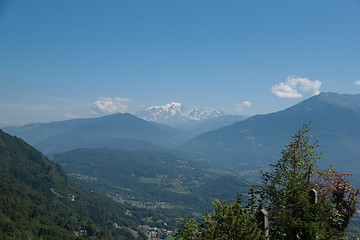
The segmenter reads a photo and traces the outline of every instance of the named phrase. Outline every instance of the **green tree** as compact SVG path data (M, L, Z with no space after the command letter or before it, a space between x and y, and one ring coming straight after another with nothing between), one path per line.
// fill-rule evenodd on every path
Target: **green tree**
M282 158L275 164L270 164L270 170L266 172L261 172L261 185L254 187L253 191L251 204L255 203L254 199L259 196L258 203L258 208L265 207L269 215L269 225L270 239L340 239L344 237L345 230L351 216L355 214L357 204L356 197L358 191L352 188L348 181L343 177L347 174L339 174L333 169L323 171L318 169L317 162L320 159L319 154L316 150L318 146L317 142L312 141L313 137L308 135L310 128L309 124L305 124L292 138L290 142L282 152ZM319 193L319 200L317 204L312 204L309 200L309 191L314 188Z
M182 218L180 224L184 228L177 233L177 239L196 239L203 240L224 239L228 240L247 239L264 239L262 232L258 226L256 216L256 212L242 206L242 201L239 194L235 202L234 200L228 201L214 201L214 211L211 213L207 213L203 214L202 224L191 218Z

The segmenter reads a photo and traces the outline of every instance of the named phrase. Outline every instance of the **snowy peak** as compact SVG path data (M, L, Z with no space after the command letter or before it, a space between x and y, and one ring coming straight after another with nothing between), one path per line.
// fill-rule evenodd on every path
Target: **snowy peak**
M150 121L172 125L184 124L190 121L199 121L214 118L226 115L221 111L216 109L210 108L207 109L203 108L194 108L188 109L180 103L172 102L166 105L158 106L154 106L150 107L144 111L139 112L135 115L145 120Z
M186 108L179 103L171 102L171 103L161 106L154 106L150 107L144 111L142 111L136 114L139 117L145 120L164 123L164 121L171 119L178 119L182 118L182 112L186 111Z
M179 103L171 102L171 103L161 106L153 106L142 112L146 113L145 112L151 113L150 115L157 119L158 117L162 117L167 118L180 114L180 116L182 112L186 111L186 109L183 105ZM145 116L148 114L145 114L142 118L146 120L151 120L146 118L152 117L149 116Z
M225 113L219 110L215 109L214 109L195 108L188 110L186 114L192 120L199 121L208 119L213 118L215 118L226 115L225 114Z

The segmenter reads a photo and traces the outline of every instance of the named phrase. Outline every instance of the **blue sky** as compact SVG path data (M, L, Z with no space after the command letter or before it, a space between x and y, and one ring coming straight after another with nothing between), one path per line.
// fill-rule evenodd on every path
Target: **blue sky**
M248 115L268 113L284 109L320 92L334 92L354 94L360 93L360 0L303 0L299 1L279 0L217 0L109 0L105 1L83 0L7 0L0 2L0 125L61 120L77 117L94 117L114 112L135 112L154 105L163 105L172 101L179 102L189 107L214 107L232 114Z

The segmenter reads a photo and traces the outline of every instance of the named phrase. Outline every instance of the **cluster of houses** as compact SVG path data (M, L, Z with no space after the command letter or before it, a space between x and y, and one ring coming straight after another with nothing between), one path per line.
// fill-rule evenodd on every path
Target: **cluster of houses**
M72 194L68 194L68 200L74 202L75 200L75 196Z
M150 239L157 239L155 238L165 239L166 237L175 235L175 233L174 231L170 231L163 228L151 227L150 227L146 225L139 225L138 227L145 231L148 235L149 235Z
M155 201L157 202L146 202L144 205L145 208L152 209L156 209L162 207L166 205L170 205L166 202L159 202Z
M109 194L106 195L115 201L120 201L124 200L121 196L121 195L117 193L113 195Z
M89 234L87 230L85 229L87 228L81 227L79 229L79 235L84 236L85 236L90 239L97 239L97 236L89 236Z
M175 231L170 231L164 228L150 227L146 225L139 225L139 227L147 233L150 239L165 239L166 237L175 235ZM149 209L155 209L163 207L170 204L166 202L160 202L154 201L156 202L148 202L144 203L143 207ZM95 181L99 180L95 177L88 176L75 173L73 173L68 175L78 180L85 181ZM119 201L124 200L121 196L120 194L116 193L114 194L108 194L107 196L111 198L116 201ZM88 235L88 233L85 228L80 227L79 232L82 235ZM68 197L69 201L75 201L75 196L71 194L68 194ZM116 228L121 228L120 226L115 223L114 226ZM96 236L92 236L91 239L97 238L96 237ZM136 198L132 197L133 201Z
M152 202L149 201L142 204L142 207L149 209L156 209L161 208L167 205L169 205L169 203L161 201L159 203L158 201ZM125 200L120 194L116 193L114 194L107 194L107 196L116 201L120 201ZM134 196L133 198L132 196L131 200L135 200Z

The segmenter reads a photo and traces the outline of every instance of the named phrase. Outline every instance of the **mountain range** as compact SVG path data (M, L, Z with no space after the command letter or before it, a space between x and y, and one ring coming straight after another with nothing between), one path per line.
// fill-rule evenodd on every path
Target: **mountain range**
M145 120L168 125L185 131L195 135L208 131L216 129L247 118L246 116L235 115L229 115L218 109L210 108L188 108L180 103L172 102L166 105L158 106L154 106L150 107L143 111L138 112L134 115Z
M319 151L323 152L322 160L318 163L324 167L331 165L344 171L351 169L354 174L360 176L360 168L356 167L360 157L360 94L353 95L332 93L321 93L284 110L277 112L240 119L236 116L223 115L215 110L214 115L219 117L203 119L199 116L208 116L212 114L189 114L197 111L190 111L180 104L173 103L158 107L149 108L149 116L157 116L156 120L170 118L175 115L176 119L186 118L188 122L187 128L196 127L200 133L209 128L213 129L196 136L182 129L182 130L166 125L144 120L130 114L116 114L90 119L79 119L41 124L34 124L21 127L9 127L3 129L8 132L24 139L46 154L53 154L79 148L112 148L128 150L172 151L187 158L204 162L212 166L224 168L242 174L251 174L258 171L260 167L265 168L271 163L277 162L281 155L281 149L291 140L291 136L305 123L311 122L312 133L320 143ZM214 128L215 124L218 128Z
M36 123L18 127L5 127L4 130L8 133L20 137L31 144L45 154L52 154L67 151L78 148L107 148L131 150L152 150L156 151L174 148L189 139L201 133L221 127L246 118L243 116L224 115L220 110L207 110L196 108L187 110L180 104L176 103L172 103L161 107L155 107L149 108L152 115L158 118L143 118L157 121L148 121L127 113L119 113L97 118L71 119L71 120L43 123ZM182 119L182 124L180 128L176 128L160 123L169 121L174 123L175 119Z
M141 111L136 114L135 115L145 120L163 123L170 125L175 124L173 125L180 124L190 121L198 121L205 120L211 118L215 118L226 115L225 113L219 110L211 108L207 109L203 108L193 108L189 109L180 103L172 102L166 105L158 106L153 106L148 108L144 111Z

